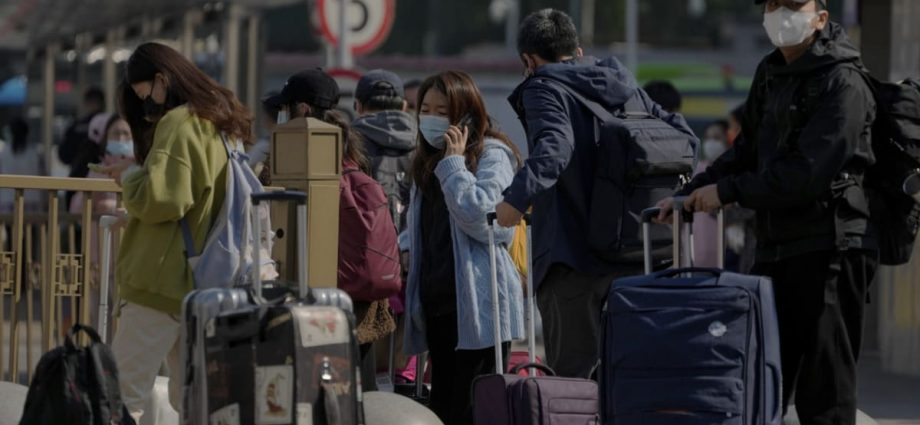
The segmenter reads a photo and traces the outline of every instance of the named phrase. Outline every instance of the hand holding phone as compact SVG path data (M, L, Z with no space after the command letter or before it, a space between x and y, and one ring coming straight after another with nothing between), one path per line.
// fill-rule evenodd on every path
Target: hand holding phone
M445 156L458 155L462 156L465 152L469 136L469 123L472 121L468 114L455 126L450 126L445 135L446 144L445 149Z

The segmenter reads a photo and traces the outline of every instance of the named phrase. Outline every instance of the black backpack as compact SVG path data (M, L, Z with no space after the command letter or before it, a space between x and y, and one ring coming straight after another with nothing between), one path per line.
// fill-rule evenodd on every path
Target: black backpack
M861 73L873 89L878 107L876 120L872 127L873 137L872 145L876 161L867 171L864 184L867 191L872 222L878 231L881 263L887 265L901 265L910 261L917 235L920 230L920 204L905 192L905 180L913 174L920 173L920 81L909 79L899 83L882 82L865 73Z
M589 207L588 240L589 247L598 258L609 263L641 263L643 259L643 244L641 212L675 193L692 175L696 159L693 138L646 111L638 93L619 110L609 111L596 102L590 100L560 82L554 82L589 110L596 118L597 155L595 172ZM671 257L672 234L668 225L652 225L650 236L654 262L659 264Z
M117 372L113 354L92 328L77 324L65 335L65 343L42 356L38 364L28 392L20 425L135 425L121 399ZM73 340L81 331L90 337L91 343L85 347L78 347Z
M920 81L909 79L899 83L883 82L873 77L864 69L853 64L844 64L859 73L865 80L872 91L877 105L877 115L872 127L872 149L876 162L866 170L861 185L867 196L871 223L877 231L880 259L881 265L901 265L910 261L916 238L920 230L920 203L905 193L905 182L908 177L920 172ZM821 83L821 78L810 78L805 80L799 93L804 93L800 99L802 114L796 126L804 123L817 107L820 92L814 84Z
M398 231L405 229L411 183L410 171L411 167L411 151L400 151L392 149L379 148L378 155L372 158L372 176L383 188L388 200L390 212Z

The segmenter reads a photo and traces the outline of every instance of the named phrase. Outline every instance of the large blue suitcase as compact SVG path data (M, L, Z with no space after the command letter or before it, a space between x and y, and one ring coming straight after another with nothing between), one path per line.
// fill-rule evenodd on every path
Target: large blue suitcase
M678 268L689 258L692 263L692 239L689 223L693 217L675 213L674 234L675 269L617 280L611 286L605 312L600 377L602 417L604 424L629 425L647 424L716 425L780 425L782 421L779 334L771 282L768 278L735 274L716 269ZM646 224L657 211L649 210L641 217Z

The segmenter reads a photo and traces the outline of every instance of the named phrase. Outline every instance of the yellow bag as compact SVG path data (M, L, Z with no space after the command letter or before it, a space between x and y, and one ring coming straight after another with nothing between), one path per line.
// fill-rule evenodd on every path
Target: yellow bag
M522 220L514 229L514 235L511 243L508 247L508 250L511 257L522 277L526 282L526 277L528 272L527 257L527 235L525 222Z

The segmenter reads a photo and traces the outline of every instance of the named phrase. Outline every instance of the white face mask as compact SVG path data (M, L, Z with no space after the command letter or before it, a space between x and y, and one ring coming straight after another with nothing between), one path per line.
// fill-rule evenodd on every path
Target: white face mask
M281 109L278 113L277 117L276 122L279 125L287 123L289 120L289 112L285 109Z
M110 155L130 158L134 158L134 146L133 141L109 140L106 145L106 153Z
M447 117L433 115L419 115L419 130L422 134L423 138L433 147L437 149L444 149L446 142L445 135L451 124Z
M703 142L702 148L703 152L703 158L710 161L713 161L723 154L727 149L724 142L718 140L712 139L708 139Z
M765 13L763 25L772 43L777 47L787 47L799 45L803 42L816 31L812 24L813 20L819 15L815 12L796 12L784 7L782 7L772 12Z

